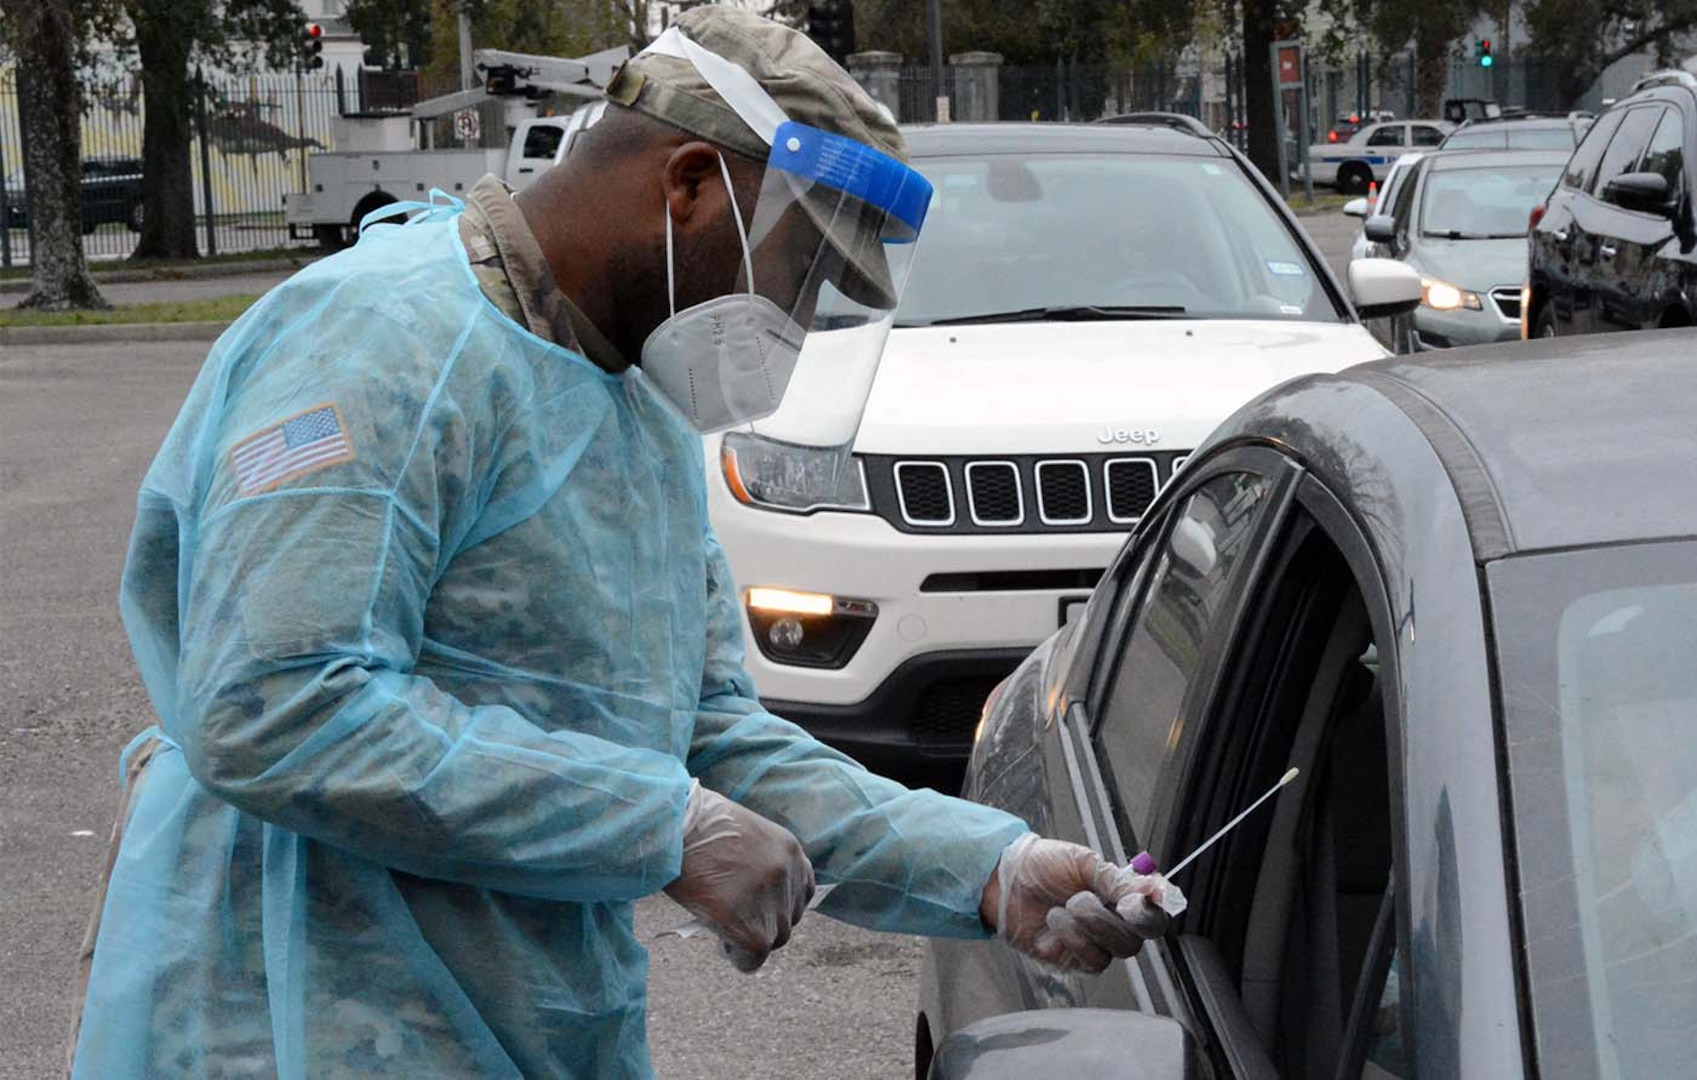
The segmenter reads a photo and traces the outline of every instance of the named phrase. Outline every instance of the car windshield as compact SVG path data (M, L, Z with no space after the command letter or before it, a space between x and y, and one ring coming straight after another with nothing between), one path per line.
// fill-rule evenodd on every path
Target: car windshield
M1477 149L1482 148L1544 150L1572 150L1576 144L1575 131L1569 125L1530 127L1508 126L1496 128L1471 128L1451 134L1443 144L1443 149Z
M1217 318L1342 321L1341 314L1305 249L1232 159L1192 156L1057 154L919 158L913 163L935 186L934 200L896 319L898 327L979 321L1047 321L1055 319Z
M1529 213L1549 195L1562 171L1561 164L1531 164L1439 170L1429 173L1422 196L1421 229L1424 236L1466 240L1523 237L1527 234Z
M1541 1060L1561 1063L1562 1075L1614 1077L1686 1076L1697 1045L1697 841L1697 567L1697 542L1679 542L1527 557L1492 566L1492 599L1499 613L1508 746L1532 982Z

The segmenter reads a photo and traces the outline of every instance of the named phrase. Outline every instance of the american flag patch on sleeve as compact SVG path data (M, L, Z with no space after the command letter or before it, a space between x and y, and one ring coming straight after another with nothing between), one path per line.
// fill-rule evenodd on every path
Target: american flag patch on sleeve
M286 481L328 466L352 460L355 456L336 406L331 402L304 411L243 439L230 452L230 460L235 473L238 497L267 491Z

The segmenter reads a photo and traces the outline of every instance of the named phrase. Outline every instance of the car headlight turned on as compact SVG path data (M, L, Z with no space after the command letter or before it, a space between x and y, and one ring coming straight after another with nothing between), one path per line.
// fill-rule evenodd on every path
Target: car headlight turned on
M763 656L775 663L814 668L841 669L850 661L868 635L878 615L878 607L870 601L771 587L748 588L745 598L754 639Z
M721 467L730 492L739 502L752 507L799 514L825 510L866 512L870 510L863 469L857 458L847 470L838 468L841 458L833 453L787 443L744 432L726 434L721 448Z
M1434 278L1422 277L1422 303L1435 310L1448 311L1463 309L1478 311L1483 309L1483 302L1479 295Z
M1519 320L1520 340L1525 341L1530 339L1530 324L1529 315L1532 297L1532 289L1530 283L1525 283L1520 290L1520 316Z

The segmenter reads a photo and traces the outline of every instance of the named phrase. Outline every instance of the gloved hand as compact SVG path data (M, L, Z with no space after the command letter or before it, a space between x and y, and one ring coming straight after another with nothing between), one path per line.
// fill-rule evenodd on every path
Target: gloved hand
M1135 956L1145 940L1164 934L1168 920L1147 880L1106 862L1084 847L1027 833L1006 848L985 892L981 912L985 917L993 906L996 935L1014 948L1056 969L1101 972L1113 959Z
M816 889L812 867L798 840L784 828L697 783L693 784L685 816L681 874L663 891L719 936L722 948L739 970L752 972L789 939L792 927L802 917Z

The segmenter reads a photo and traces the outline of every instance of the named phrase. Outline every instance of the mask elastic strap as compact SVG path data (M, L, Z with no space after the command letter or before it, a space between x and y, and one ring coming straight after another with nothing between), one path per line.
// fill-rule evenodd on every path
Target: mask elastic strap
M674 318L676 314L675 299L673 240L673 226L668 205L663 211L665 220L667 281L669 312Z
M751 254L748 239L734 191L734 185L726 162L722 154L719 154L719 163L733 210L733 216L741 242L748 282L748 293L754 293L752 263Z

